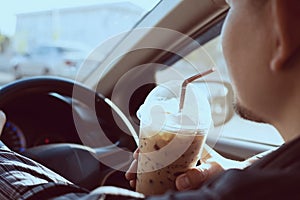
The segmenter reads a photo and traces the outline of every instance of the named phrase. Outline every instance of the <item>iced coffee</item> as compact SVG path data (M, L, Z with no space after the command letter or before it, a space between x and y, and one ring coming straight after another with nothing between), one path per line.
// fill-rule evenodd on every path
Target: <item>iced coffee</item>
M205 95L197 93L196 96L192 86L187 92L188 97L185 101L185 105L183 106L183 110L178 110L179 101L178 95L178 87L173 82L169 85L159 86L152 91L138 111L138 116L141 122L140 126L139 147L140 151L138 159L137 179L136 190L146 195L151 195L162 194L169 190L176 190L175 184L175 180L177 176L185 172L189 169L196 166L202 152L203 145L206 139L211 120L211 114L209 104Z
M147 195L162 194L168 190L175 190L175 180L177 176L185 172L190 168L195 166L200 157L202 146L205 140L205 135L200 133L194 134L186 133L178 134L170 132L162 132L148 138L140 138L140 155L138 161L137 182L137 186L136 190ZM161 156L152 157L146 153L154 152L156 151ZM173 158L173 162L168 163L164 162L170 158ZM173 140L178 140L172 144L169 143ZM183 149L187 149L183 152L181 150Z

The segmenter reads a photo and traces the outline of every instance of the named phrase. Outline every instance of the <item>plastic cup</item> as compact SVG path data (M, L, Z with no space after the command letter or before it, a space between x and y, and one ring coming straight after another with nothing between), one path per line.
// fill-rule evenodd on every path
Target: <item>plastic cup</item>
M136 191L148 195L153 195L162 194L169 190L176 190L175 184L175 180L177 176L185 172L190 168L195 167L200 158L202 151L211 123L211 116L210 107L207 99L207 95L203 93L192 84L189 84L186 91L186 97L182 111L178 110L180 89L181 82L172 81L164 84L157 87L149 94L144 103L140 108L137 113L140 120L139 147L140 151L138 159L137 180Z

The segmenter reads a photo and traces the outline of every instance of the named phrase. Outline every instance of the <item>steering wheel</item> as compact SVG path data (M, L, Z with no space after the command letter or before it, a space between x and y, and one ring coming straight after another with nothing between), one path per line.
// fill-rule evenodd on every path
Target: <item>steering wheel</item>
M82 110L76 111L74 116L80 118L82 114L89 114L89 111L94 110L96 111L97 122L101 127L106 137L111 141L111 145L90 148L91 147L80 144L65 143L42 145L26 149L22 154L35 160L43 164L74 183L88 189L93 189L100 185L105 181L109 174L117 170L126 170L131 161L131 153L136 148L136 144L132 137L127 133L132 131L124 121L124 117L120 114L104 96L95 92L79 83L67 79L52 77L36 77L32 78L19 80L2 87L0 91L0 107L9 117L9 113L8 105L26 95L39 95L56 94L72 102L76 102L77 108ZM109 166L107 162L103 164L101 159L109 160L116 157L124 159L115 160L114 166ZM81 94L76 96L74 100L73 90L76 86L76 91ZM95 108L90 108L89 102L93 98ZM120 122L123 122L122 128L120 128ZM80 123L84 123L83 119ZM89 110L88 113L84 111Z

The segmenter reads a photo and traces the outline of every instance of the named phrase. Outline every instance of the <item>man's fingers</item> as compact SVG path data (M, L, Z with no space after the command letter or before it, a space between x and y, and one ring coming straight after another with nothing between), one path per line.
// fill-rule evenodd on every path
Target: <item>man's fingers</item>
M0 136L2 132L2 131L6 121L6 117L3 111L0 110Z
M130 181L133 180L137 179L136 178L137 166L137 160L134 160L131 164L125 175L126 179Z
M132 188L135 188L136 186L136 180L130 180L130 182L129 183Z
M139 149L137 148L134 153L133 156L134 159L129 168L125 174L125 178L129 181L130 186L133 188L135 188L136 184L136 179L137 175L136 177L137 169L137 163L139 151Z
M137 160L138 159L139 149L140 148L137 148L134 153L133 156L133 158Z
M177 177L176 182L176 186L179 191L186 190L194 189L199 187L209 178L219 173L219 172L223 171L222 167L218 164L214 162L215 163L207 163L203 164L197 168L194 168L189 170L185 173Z

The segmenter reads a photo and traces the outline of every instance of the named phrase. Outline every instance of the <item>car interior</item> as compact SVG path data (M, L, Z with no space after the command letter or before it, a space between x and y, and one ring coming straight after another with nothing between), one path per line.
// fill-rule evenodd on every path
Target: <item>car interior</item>
M213 67L217 71L195 82L207 95L211 106L214 127L210 129L206 143L226 158L238 160L243 160L258 153L278 147L282 144L283 140L275 129L268 125L261 125L241 119L234 113L232 103L234 99L233 91L220 46L220 35L224 21L229 8L224 0L161 0L137 22L132 29L122 32L100 44L91 51L73 79L56 76L37 76L21 78L10 82L2 86L0 92L0 108L6 113L7 121L0 139L10 148L43 164L69 180L87 189L93 189L105 185L118 186L123 188L132 189L124 176L132 160L132 153L137 148L139 131L139 120L135 114L151 90L161 83L172 80L183 80L190 76L204 71ZM95 67L90 67L88 60L97 60L98 56L102 58ZM109 46L110 50L104 58L100 56Z

